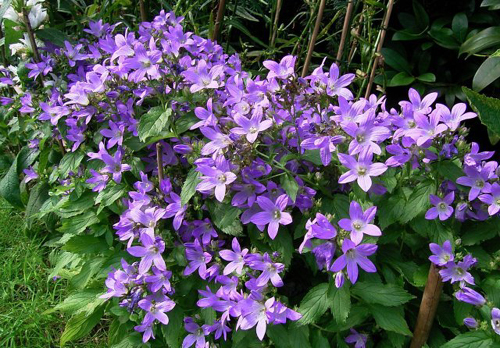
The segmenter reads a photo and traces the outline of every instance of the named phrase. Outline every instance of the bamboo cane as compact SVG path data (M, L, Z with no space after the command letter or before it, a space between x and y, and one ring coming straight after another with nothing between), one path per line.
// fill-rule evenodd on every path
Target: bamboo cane
M429 336L439 302L440 295L442 290L443 284L437 268L434 264L431 264L427 281L424 291L420 307L418 316L411 343L410 348L422 348Z
M309 46L305 62L303 68L301 76L304 77L306 76L308 71L313 52L322 18L326 2L326 0L321 0L317 16L315 25Z
M162 150L162 146L160 142L159 141L156 145L156 152L157 162L158 172L158 176L160 183L162 182L164 177L163 164L162 157L163 155Z
M225 0L219 0L219 2L217 14L213 33L212 38L213 41L216 41L219 35L219 33L224 14L225 8Z
M277 35L279 19L281 9L282 5L282 0L277 0L277 3L275 15L273 26L273 31L271 40L270 45L270 47L274 48Z
M147 21L147 17L145 7L144 0L139 0L140 14L142 23Z
M338 53L337 51L336 61L339 63L342 57L344 47L349 29L350 21L354 7L354 2L353 0L349 0L347 5L342 32L341 39L339 46Z
M24 24L25 24L28 35L29 40L33 50L33 54L35 62L37 63L41 62L40 57L36 43L32 27L31 26L28 14L26 8L23 8L22 12Z
M370 94L373 81L375 77L375 73L380 59L383 59L381 52L384 42L391 15L394 3L394 0L389 0L381 31L380 39L377 46L375 55L374 59L374 63L371 71L369 80L365 95L365 98L368 98Z

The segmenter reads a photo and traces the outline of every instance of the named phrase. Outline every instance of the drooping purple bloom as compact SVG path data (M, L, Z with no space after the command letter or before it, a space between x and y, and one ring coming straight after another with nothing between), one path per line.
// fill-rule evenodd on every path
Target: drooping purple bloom
M468 197L469 201L476 199L480 193L491 193L491 185L488 181L491 171L489 167L485 167L480 170L474 167L470 166L465 166L464 171L467 176L459 177L456 181L458 184L469 187L471 188Z
M471 317L466 317L468 318L464 318L463 322L465 326L466 326L471 329L475 329L478 328L479 325L476 319Z
M347 267L347 273L352 284L356 283L358 276L358 266L367 272L372 273L376 272L376 267L367 257L375 253L378 247L374 244L363 244L357 245L349 239L344 239L342 246L342 250L344 254L337 258L331 267L331 272L338 272Z
M345 338L345 342L350 344L354 343L354 347L357 348L365 348L366 346L367 339L367 335L362 334L358 333L355 329L351 328L350 330L351 334Z
M488 212L490 216L492 216L496 214L500 211L500 185L497 183L493 183L491 186L491 194L483 194L478 197L480 201L488 205Z
M485 298L479 293L476 291L472 289L465 286L458 289L460 290L455 293L455 296L459 301L474 305L475 306L483 306L486 302Z
M364 212L360 204L355 201L351 201L349 211L350 219L341 219L339 222L339 226L345 230L350 232L350 238L352 242L356 245L360 244L363 238L363 234L374 236L381 236L381 230L377 226L370 223L374 220L376 213L377 209L378 208L374 206L370 207Z
M357 160L352 156L340 153L338 155L340 162L350 170L339 177L339 184L345 184L356 180L359 186L366 192L369 190L372 185L371 176L378 176L382 174L387 170L387 166L382 163L372 163L373 153L370 148L365 148L360 153Z
M90 184L95 184L95 185L92 189L92 191L97 192L101 192L106 186L110 176L102 174L92 169L90 169L90 173L93 176L85 181Z
M429 246L430 250L434 254L429 257L429 260L438 266L445 266L449 262L454 260L454 255L452 251L452 246L450 241L446 240L442 247L435 243L430 243Z
M264 226L269 224L268 229L268 234L272 240L276 237L280 224L285 225L292 223L292 218L290 214L284 211L288 203L288 196L284 194L278 197L274 203L268 198L260 195L257 199L257 203L263 211L257 213L252 216L250 220L253 223L258 226Z
M235 236L232 241L232 251L226 249L220 250L219 254L222 259L229 262L225 267L223 273L225 275L231 274L232 272L236 271L237 274L241 275L245 264L244 258L248 252L248 248L241 249L240 244Z
M241 135L245 135L247 140L251 143L254 143L259 133L271 127L273 122L272 120L266 120L262 121L262 110L253 113L252 117L249 119L246 117L239 114L235 114L234 119L235 123L241 127L236 127L231 129L232 133Z
M430 202L435 206L426 211L425 218L428 220L433 220L439 217L439 220L443 221L448 219L453 213L454 209L450 205L454 200L454 191L449 192L444 198L439 198L441 197L431 194L430 197Z
M500 309L496 308L493 308L491 312L491 318L492 316L491 323L492 327L494 331L497 335L500 335Z
M140 274L144 274L148 271L153 263L158 269L162 271L166 271L166 267L165 263L161 254L162 254L165 248L165 244L161 238L157 236L154 240L147 234L143 234L141 237L141 242L143 246L134 246L127 248L127 252L133 256L137 257L141 257L138 270Z

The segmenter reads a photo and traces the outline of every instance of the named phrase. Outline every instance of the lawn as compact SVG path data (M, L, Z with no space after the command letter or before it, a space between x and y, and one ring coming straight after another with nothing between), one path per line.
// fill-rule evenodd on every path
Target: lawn
M66 296L67 286L64 280L57 279L53 280L48 278L50 266L48 260L49 249L43 246L46 235L42 228L36 227L30 231L25 231L23 216L12 209L6 201L0 199L0 347L58 347L60 337L67 319L60 313L43 314ZM102 329L97 329L91 336L69 347L106 347L105 334Z

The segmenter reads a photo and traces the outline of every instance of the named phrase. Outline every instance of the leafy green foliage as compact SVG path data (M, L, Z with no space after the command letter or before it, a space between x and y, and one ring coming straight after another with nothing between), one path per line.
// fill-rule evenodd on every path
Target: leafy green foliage
M160 106L156 106L151 108L148 112L141 117L138 128L139 138L143 142L150 138L154 137L156 138L162 134L168 131L167 126L169 123L172 113L172 109L165 109Z
M322 283L311 289L306 295L302 301L299 310L299 312L303 315L299 322L303 325L308 324L314 322L326 312L328 308L329 304L329 299L328 295L329 291L329 285L326 283Z
M469 89L464 86L463 90L467 97L470 103L472 108L477 112L479 117L481 121L492 133L496 135L500 135L500 119L498 116L498 112L500 109L500 100L495 98L487 97Z
M358 296L367 303L372 304L377 304L389 307L394 306L401 306L415 297L413 296L403 289L394 284L385 284L374 282L358 282L352 287L351 291L353 295Z

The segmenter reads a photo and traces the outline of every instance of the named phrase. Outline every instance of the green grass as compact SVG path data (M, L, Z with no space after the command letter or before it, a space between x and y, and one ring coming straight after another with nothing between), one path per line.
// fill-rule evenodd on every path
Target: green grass
M48 280L50 266L48 262L48 249L43 246L45 232L39 227L27 233L24 228L23 216L11 209L7 202L0 199L0 347L4 348L11 347L35 348L40 347L59 347L59 339L68 318L59 313L41 314L63 300L66 295L66 283L62 280ZM98 328L87 338L67 347L83 348L96 347L106 347L106 336L102 328Z

